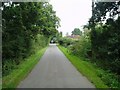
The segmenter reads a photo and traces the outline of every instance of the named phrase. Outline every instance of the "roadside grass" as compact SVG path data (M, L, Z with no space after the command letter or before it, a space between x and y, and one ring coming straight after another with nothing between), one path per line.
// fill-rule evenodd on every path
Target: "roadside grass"
M47 48L48 47L44 48L41 50L39 50L34 54L30 56L23 61L22 62L19 66L18 64L18 68L12 71L9 75L2 77L2 87L3 89L7 88L11 88L15 89L20 82L22 80L28 75L33 68L38 62L43 55Z
M87 61L83 60L81 60L83 59L78 57L74 55L73 55L68 52L67 48L63 47L58 45L58 47L65 55L76 68L79 72L80 72L85 76L89 79L87 80L89 80L94 84L96 88L110 88L106 85L105 84L98 75L100 74L98 73L103 73L102 70L101 70L95 66L91 63Z

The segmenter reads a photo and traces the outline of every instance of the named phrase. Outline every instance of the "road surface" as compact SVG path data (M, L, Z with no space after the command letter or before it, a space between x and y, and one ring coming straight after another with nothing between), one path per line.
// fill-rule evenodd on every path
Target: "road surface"
M69 61L65 56L58 48L56 45L52 44L51 43L39 62L38 63L28 76L22 81L20 83L18 86L18 88L95 88L95 86L89 81L88 81L86 77L82 76L83 75L79 73L76 69Z

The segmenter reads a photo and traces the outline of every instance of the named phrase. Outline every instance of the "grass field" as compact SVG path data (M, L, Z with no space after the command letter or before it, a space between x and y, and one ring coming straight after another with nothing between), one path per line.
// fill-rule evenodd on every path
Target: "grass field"
M19 65L17 69L13 70L10 74L2 78L2 88L16 88L17 86L20 82L22 80L28 75L33 68L38 62L44 53L46 49L46 48L41 49L43 50L39 50L34 54L27 58Z
M98 75L100 73L102 73L102 70L101 70L93 65L93 64L87 61L81 59L76 56L73 55L68 53L67 50L68 49L61 46L58 46L59 48L65 55L76 68L79 72L80 72L85 76L89 79L87 80L90 80L96 87L97 88L108 88L108 86L104 84L104 83Z

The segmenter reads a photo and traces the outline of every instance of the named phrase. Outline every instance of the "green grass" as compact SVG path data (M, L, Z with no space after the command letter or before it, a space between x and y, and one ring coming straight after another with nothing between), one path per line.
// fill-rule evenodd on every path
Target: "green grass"
M105 84L98 75L98 72L99 74L101 70L100 70L91 63L87 61L83 60L80 58L78 58L78 57L68 53L67 50L68 49L61 46L58 46L59 48L65 55L76 68L79 72L80 72L85 76L87 77L89 81L90 81L94 84L96 88L108 88L107 84L106 86Z
M33 68L38 62L44 53L46 49L47 48L43 48L43 49L38 51L34 54L27 58L19 65L18 64L18 68L14 70L8 75L3 77L2 80L2 88L16 88L17 86L20 82L22 80L28 75Z

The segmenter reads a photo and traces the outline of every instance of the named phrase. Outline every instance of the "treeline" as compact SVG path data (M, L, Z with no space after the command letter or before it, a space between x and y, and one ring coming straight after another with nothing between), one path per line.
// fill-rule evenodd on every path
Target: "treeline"
M83 60L87 60L96 65L100 68L104 69L107 72L105 73L101 73L99 76L110 88L119 87L120 83L120 13L119 9L120 5L120 1L118 2L93 2L92 5L92 16L89 21L89 24L85 25L83 29L84 30L82 34L79 39L80 40L73 40L65 37L60 39L59 41L60 45L64 46L68 48L68 52L75 55L79 57L83 57Z
M34 53L35 53L36 50L39 50L48 45L50 38L58 32L57 29L59 26L59 19L56 15L56 12L53 10L52 5L51 5L47 2L9 2L7 3L3 2L2 5L2 72L3 76L9 74L10 71L16 67L13 66L20 64L20 62L30 55Z
M93 14L89 22L88 28L91 29L91 45L92 54L95 59L98 59L98 63L100 60L100 62L105 69L109 69L111 71L120 75L120 70L119 72L120 66L120 9L119 11L120 5L120 1L118 2L101 2L93 4ZM105 23L102 22L104 21ZM108 13L108 17L107 15Z

